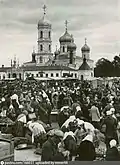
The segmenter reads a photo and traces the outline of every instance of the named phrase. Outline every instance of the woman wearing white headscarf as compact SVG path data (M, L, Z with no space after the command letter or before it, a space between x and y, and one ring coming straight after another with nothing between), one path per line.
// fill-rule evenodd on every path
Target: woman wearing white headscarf
M73 115L69 117L64 123L61 127L62 131L65 132L69 131L69 125L70 123L75 121L76 119L77 118Z
M111 140L109 144L110 144L110 148L108 148L108 150L106 152L106 160L109 161L120 161L120 155L118 150L116 146L117 146L117 144L116 140L112 139L114 140Z

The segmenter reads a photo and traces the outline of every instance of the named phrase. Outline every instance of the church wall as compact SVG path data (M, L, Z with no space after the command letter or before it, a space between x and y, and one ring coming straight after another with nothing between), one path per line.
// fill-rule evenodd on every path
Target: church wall
M45 70L47 71L43 71L43 77L43 78L47 77L53 79L52 78L54 79L56 77L62 78L65 73L72 74L73 74L73 78L77 78L78 76L78 75L77 71L72 71L58 70ZM35 77L41 77L39 72L41 72L42 74L42 71L25 71L24 74L24 81L27 77L27 74L32 76L33 74L34 76ZM46 75L47 73L47 76Z
M79 70L78 73L78 79L81 80L81 76L83 76L83 79L86 80L92 80L90 79L94 77L94 72L91 70Z

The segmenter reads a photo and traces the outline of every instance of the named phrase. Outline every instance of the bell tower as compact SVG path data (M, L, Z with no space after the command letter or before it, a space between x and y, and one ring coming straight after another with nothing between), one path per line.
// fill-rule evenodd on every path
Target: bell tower
M36 56L36 64L39 65L43 65L50 60L52 56L51 49L52 42L51 37L51 23L47 20L46 19L46 7L44 4L43 8L43 12L44 10L43 16L41 20L39 20L38 25L38 52Z

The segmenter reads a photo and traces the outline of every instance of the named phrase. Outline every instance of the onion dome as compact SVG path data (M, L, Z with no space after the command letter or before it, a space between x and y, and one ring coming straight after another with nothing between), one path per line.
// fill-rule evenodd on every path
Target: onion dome
M87 39L85 39L85 44L81 49L82 52L90 52L90 49L86 42Z
M59 43L64 42L71 42L72 40L71 35L66 31L63 36L61 36L59 40L61 42Z
M40 21L39 19L38 26L51 26L51 25L50 21L47 20L43 17Z
M43 18L39 20L38 24L38 28L40 26L50 26L51 28L51 24L50 21L47 20L45 16L46 14L46 6L45 5L43 6L44 14Z
M72 38L70 34L68 33L67 29L67 25L68 23L66 19L65 23L66 27L66 30L63 36L61 36L59 40L61 44L61 42L71 42L72 40Z
M72 38L71 43L67 46L68 50L76 50L77 47L75 43L74 42L73 36L71 35Z

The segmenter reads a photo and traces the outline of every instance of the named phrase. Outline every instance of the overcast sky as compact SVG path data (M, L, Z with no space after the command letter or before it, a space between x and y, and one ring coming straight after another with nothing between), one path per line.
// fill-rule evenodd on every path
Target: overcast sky
M44 4L47 6L47 18L52 24L52 50L54 53L56 43L59 47L59 40L60 36L64 34L65 28L65 20L68 20L69 24L68 25L68 32L74 36L74 39L77 46L77 55L81 57L81 48L84 44L84 38L87 37L87 42L91 49L91 53L90 57L96 61L97 60L102 57L107 58L111 60L114 56L120 54L120 0L0 0L0 65L4 64L9 67L11 58L14 58L15 53L17 58L19 58L20 63L26 62L31 60L31 55L34 45L37 52L37 24L39 20L43 15L43 10L42 8Z

